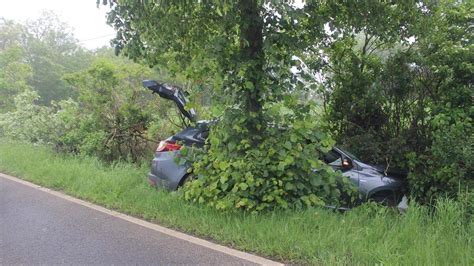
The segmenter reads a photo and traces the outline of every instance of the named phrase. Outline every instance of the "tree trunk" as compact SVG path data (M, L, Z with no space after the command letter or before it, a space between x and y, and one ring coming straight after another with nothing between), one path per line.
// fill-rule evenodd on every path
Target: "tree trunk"
M262 108L261 101L262 84L264 60L263 45L263 19L260 14L261 7L257 0L239 0L240 13L241 47L240 54L241 64L249 67L246 72L245 80L250 82L254 85L252 90L246 90L246 100L247 110L254 113L258 116Z

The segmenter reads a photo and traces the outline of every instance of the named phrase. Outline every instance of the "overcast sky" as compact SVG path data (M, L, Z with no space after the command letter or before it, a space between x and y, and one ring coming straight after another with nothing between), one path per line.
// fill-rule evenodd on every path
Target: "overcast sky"
M99 9L96 6L96 0L0 0L0 17L2 17L20 22L24 22L29 19L33 19L38 18L42 10L50 10L59 16L59 18L74 29L74 34L76 39L80 40L83 46L91 49L100 47L105 45L109 45L109 40L114 37L114 30L106 24L105 14L109 8L101 5Z

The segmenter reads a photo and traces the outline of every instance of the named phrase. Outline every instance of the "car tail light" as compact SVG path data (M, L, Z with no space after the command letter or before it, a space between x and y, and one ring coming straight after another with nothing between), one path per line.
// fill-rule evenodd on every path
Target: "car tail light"
M181 145L177 144L173 141L168 141L164 140L166 141L161 141L158 146L156 150L156 152L157 152L176 151L181 149Z

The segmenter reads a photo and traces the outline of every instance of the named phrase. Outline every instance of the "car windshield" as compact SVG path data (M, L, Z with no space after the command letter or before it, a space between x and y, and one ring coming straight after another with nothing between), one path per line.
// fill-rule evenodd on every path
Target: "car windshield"
M336 148L338 148L352 159L354 160L361 161L358 157L351 153L352 152L347 151L347 149L339 147Z
M340 166L342 165L342 161L341 156L339 153L334 150L330 150L330 151L326 153L322 156L322 160L326 163L332 166Z

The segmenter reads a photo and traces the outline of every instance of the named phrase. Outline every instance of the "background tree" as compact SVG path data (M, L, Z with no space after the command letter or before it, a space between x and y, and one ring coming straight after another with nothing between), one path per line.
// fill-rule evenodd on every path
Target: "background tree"
M15 22L11 20L8 20L4 18L0 18L0 29L1 27L0 36L0 50L4 50L12 46L15 46L20 45L21 41L21 37L22 31L23 30L22 25Z
M87 67L91 63L93 56L93 52L86 50L79 45L72 35L72 30L51 11L44 11L38 19L29 21L24 24L20 24L10 21L2 19L0 22L0 26L2 30L0 36L0 45L4 60L13 60L19 64L9 66L9 68L19 68L15 70L5 70L4 75L9 75L18 81L23 80L29 87L38 92L40 98L37 100L44 105L49 105L53 101L57 101L71 97L75 98L78 94L62 80L62 76L66 73L78 71ZM17 84L13 86L9 86L10 90L21 91L24 86ZM3 67L7 67L8 63L4 62ZM10 102L13 102L13 97L10 97ZM4 79L9 78L5 76ZM30 73L26 74L25 71Z
M458 192L472 187L472 155L472 51L473 47L471 23L473 6L471 2L441 1L434 3L420 3L400 9L401 5L373 4L367 6L359 5L346 9L333 5L341 14L332 26L335 30L336 40L326 51L329 58L325 72L327 77L326 84L330 88L328 116L338 142L348 147L366 161L384 165L388 168L410 169L409 181L412 194L424 202L428 202L441 195L456 196ZM359 18L344 11L366 14Z
M363 160L378 164L389 164L393 167L403 161L403 152L400 148L403 144L405 137L400 135L401 125L405 118L400 112L406 109L409 102L407 97L411 93L410 84L402 75L409 75L409 64L403 61L402 57L391 56L395 53L411 49L409 38L414 36L414 24L424 16L419 7L413 3L406 4L400 3L392 4L370 1L362 4L333 2L327 6L330 13L338 13L338 17L327 23L333 39L327 46L322 48L327 57L323 71L326 77L325 87L329 89L327 115L331 128L338 143L345 146L359 155Z
M14 96L30 87L28 82L32 74L32 70L30 66L23 61L24 55L21 46L21 35L22 29L21 25L15 23L4 19L0 19L0 113L11 110L14 104Z
M28 81L32 75L32 71L30 66L22 61L22 51L20 47L16 46L11 46L3 50L0 50L0 113L7 111L12 109L14 102L13 100L15 95L30 88Z
M42 104L48 104L53 100L57 101L71 97L76 97L77 93L62 80L62 76L66 73L74 72L85 68L91 63L92 57L91 52L88 52L78 45L72 34L72 29L58 18L53 12L48 11L44 11L38 19L27 22L24 28L24 34L23 45L25 60L31 67L33 71L33 75L29 83L40 95Z

